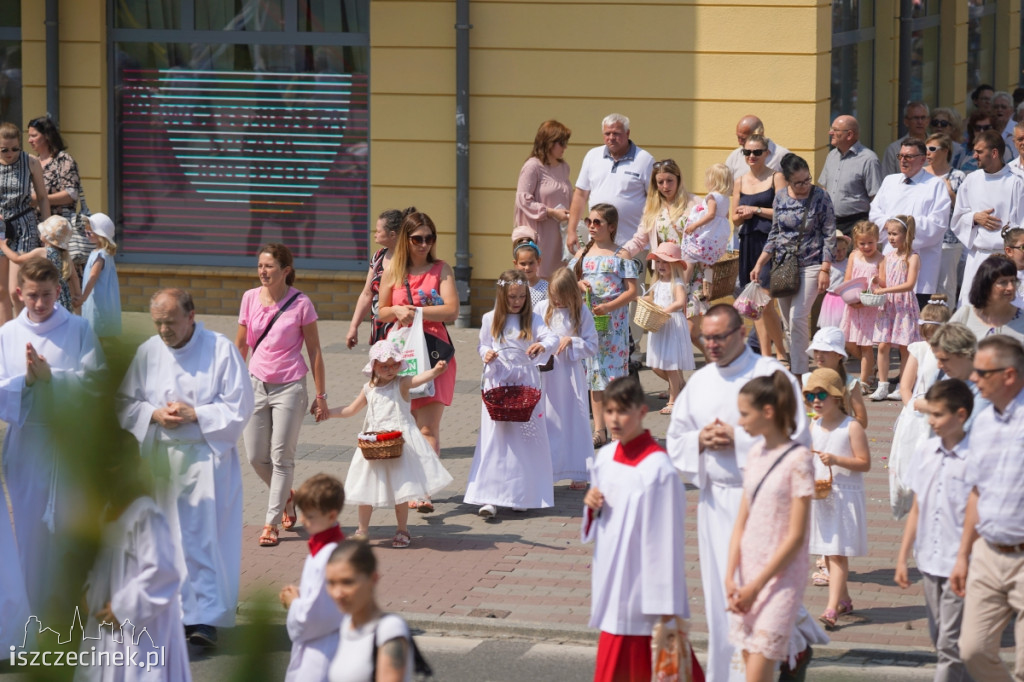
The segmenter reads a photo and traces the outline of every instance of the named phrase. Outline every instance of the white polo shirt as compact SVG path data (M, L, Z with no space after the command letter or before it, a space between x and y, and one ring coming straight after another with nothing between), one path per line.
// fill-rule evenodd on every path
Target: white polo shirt
M919 570L932 576L945 578L950 575L956 560L965 517L967 501L971 488L965 479L969 448L969 436L965 436L952 450L945 450L939 437L930 438L920 445L912 456L908 484L915 494L919 513L914 551L916 564Z
M617 208L619 219L615 243L621 246L634 236L641 221L654 162L653 156L630 141L629 148L625 155L617 161L613 159L604 145L591 149L584 158L576 184L577 188L590 192L589 205L593 206L600 203L609 203Z

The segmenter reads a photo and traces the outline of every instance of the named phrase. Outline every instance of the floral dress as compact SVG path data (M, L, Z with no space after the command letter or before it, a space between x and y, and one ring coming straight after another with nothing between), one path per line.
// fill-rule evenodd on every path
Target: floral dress
M912 343L922 340L918 326L920 311L914 291L913 289L904 292L886 294L886 301L876 318L872 337L873 343L888 343L899 346L907 346ZM900 257L895 250L886 255L885 260L886 288L904 284L907 280L909 267L908 258Z
M799 445L770 471L772 464L795 443L791 442L771 450L764 450L763 444L755 445L750 454L744 474L743 495L750 505L748 519L741 538L741 554L736 583L739 588L759 575L788 533L792 503L795 498L812 497L814 490L813 456L806 447ZM808 539L805 535L804 545L794 559L770 579L761 590L747 613L731 615L729 640L736 648L763 655L770 660L783 660L788 656L790 639L803 598L808 566ZM755 500L751 504L750 497L763 479L763 483Z
M691 234L683 236L681 247L682 252L686 260L711 266L723 256L727 248L730 232L728 217L730 204L730 198L716 192L712 192L693 208L686 222L692 222L702 217L708 212L707 199L714 199L716 203L716 210L715 217L708 223Z
M60 274L59 281L59 289L58 300L61 305L68 310L73 312L72 299L68 283L63 274L63 263L61 251L53 246L46 246L46 257L57 269Z
M585 360L589 389L597 391L604 390L613 379L625 376L628 372L629 340L628 306L622 306L610 312L607 331L598 331L598 351L596 355ZM614 256L584 256L583 261L583 279L591 284L591 306L611 301L623 293L626 288L625 279L638 279L639 272L636 262ZM573 267L577 259L573 259L569 266Z

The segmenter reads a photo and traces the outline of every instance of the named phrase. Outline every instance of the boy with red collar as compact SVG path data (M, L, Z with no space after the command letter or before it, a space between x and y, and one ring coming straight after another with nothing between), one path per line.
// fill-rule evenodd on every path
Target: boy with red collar
M604 392L603 413L613 441L601 448L590 463L591 487L586 496L581 540L595 542L592 566L592 614L590 625L601 629L594 682L630 682L651 679L651 633L656 623L689 616L684 566L685 490L667 454L642 425L648 410L640 383L629 376L613 380ZM694 679L703 680L699 666L693 658Z
M326 682L330 664L336 652L342 615L325 589L324 574L329 557L344 537L338 523L338 517L344 505L345 495L342 483L335 477L325 474L317 474L304 482L295 493L294 502L299 511L299 519L309 535L310 556L305 561L299 586L287 585L280 592L279 599L287 611L287 631L293 643L290 662L286 675L286 682Z

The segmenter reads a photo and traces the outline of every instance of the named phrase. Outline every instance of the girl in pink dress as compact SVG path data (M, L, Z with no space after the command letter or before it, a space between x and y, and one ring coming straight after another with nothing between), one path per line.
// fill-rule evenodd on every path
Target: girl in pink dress
M899 215L889 219L885 224L891 251L886 255L884 267L885 276L878 279L885 285L874 288L874 293L886 294L886 302L876 319L872 338L878 345L879 388L870 396L873 401L885 400L889 394L889 352L892 345L900 350L901 367L906 366L908 355L907 345L921 340L918 325L920 310L915 294L915 289L920 267L920 257L910 249L915 235L915 222L913 216Z
M747 682L768 682L773 679L775 662L788 657L790 639L803 598L808 560L808 525L814 488L812 454L807 448L792 440L798 406L787 374L780 370L771 375L753 379L742 388L738 397L739 423L752 437L763 436L764 441L752 447L744 473L743 496L731 539L725 585L731 613L730 641L743 652Z
M844 309L840 326L848 343L858 347L861 355L861 368L860 379L862 392L866 393L867 384L874 374L873 336L875 319L878 313L878 308L857 303L847 303ZM849 257L844 282L861 277L868 279L868 289L875 280L884 281L884 260L878 248L879 230L875 224L865 220L855 224L852 231L853 244L855 249Z

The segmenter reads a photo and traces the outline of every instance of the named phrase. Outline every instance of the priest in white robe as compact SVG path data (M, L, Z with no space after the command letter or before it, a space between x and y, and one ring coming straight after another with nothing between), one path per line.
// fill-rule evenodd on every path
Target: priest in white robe
M709 632L708 657L705 673L709 682L746 682L742 654L729 643L729 622L724 584L729 542L742 497L743 471L748 453L757 440L737 426L739 418L737 400L741 388L751 379L785 369L776 359L755 354L746 346L743 320L731 305L719 304L709 309L700 325L710 363L694 373L676 400L667 434L667 451L684 481L698 488L698 543L705 612ZM791 641L789 665L794 665L798 654L811 643L827 642L828 638L811 618L798 617L798 626ZM797 412L796 440L809 447L811 443L805 409ZM798 382L791 378L798 405L804 405Z
M25 626L31 614L19 557L9 514L5 508L0 516L0 581L0 651L9 651L12 646L21 648L25 639Z
M5 564L18 556L30 607L39 616L54 608L67 610L68 604L53 604L65 592L54 588L64 564L62 537L80 512L72 483L62 471L55 428L72 428L76 405L95 393L105 371L103 353L89 324L57 304L59 273L45 258L33 258L22 265L16 292L25 305L19 316L0 328L0 419L8 423L3 449L3 474L12 503L14 531L19 552L2 556Z
M1024 216L1024 180L1002 161L1003 138L993 131L983 131L975 137L974 151L978 160L979 169L969 174L959 188L952 219L952 231L965 246L966 260L957 307L967 305L972 282L981 263L991 255L1004 253L1004 244L1001 232L1004 225L1019 227Z
M151 316L159 333L139 347L117 395L120 424L140 441L142 458L148 460L157 478L157 500L167 517L175 543L176 561L183 577L182 594L184 621L190 642L204 647L217 644L216 627L233 627L238 597L241 558L242 488L237 443L254 407L254 396L247 369L234 344L224 336L208 330L195 321L194 305L188 291L167 288L156 293L151 302Z

